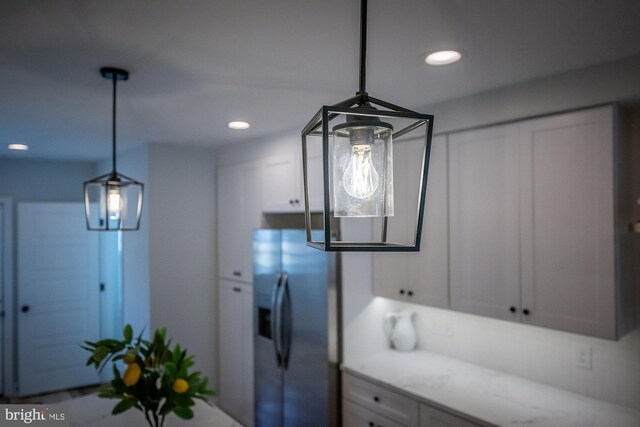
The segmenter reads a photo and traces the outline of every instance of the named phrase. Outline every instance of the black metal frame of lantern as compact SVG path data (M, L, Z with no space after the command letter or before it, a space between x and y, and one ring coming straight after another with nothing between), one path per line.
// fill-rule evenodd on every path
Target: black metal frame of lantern
M361 0L360 33L360 79L359 90L355 96L332 106L323 106L302 130L302 144L305 214L305 222L308 246L326 251L363 252L415 252L420 250L426 195L428 170L434 119L433 115L419 113L370 96L366 91L366 42L367 0ZM411 244L388 241L388 216L383 213L375 216L382 217L379 233L379 239L374 241L338 241L331 222L336 218L334 200L333 176L336 161L332 157L334 148L329 139L336 136L334 130L348 126L355 126L362 122L377 123L390 127L383 119L394 119L392 118L408 120L408 124L403 125L401 129L392 131L390 145L392 149L393 140L424 128L424 148L423 152L420 183L417 192L417 210L415 220L415 235ZM322 241L313 241L311 234L312 225L310 207L309 180L308 137L322 137L322 146L323 222L324 232ZM344 116L347 120L330 129L329 122Z
M139 229L142 207L144 184L117 172L116 167L116 109L117 81L127 81L130 73L121 69L110 67L104 67L100 69L101 76L113 81L112 130L112 171L84 183L84 198L87 229L94 231L134 231ZM115 203L119 203L117 209L109 206Z

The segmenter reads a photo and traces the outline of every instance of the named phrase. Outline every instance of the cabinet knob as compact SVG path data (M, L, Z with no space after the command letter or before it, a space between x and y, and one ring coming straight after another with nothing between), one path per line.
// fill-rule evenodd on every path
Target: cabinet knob
M371 427L374 427L374 423L371 421L367 424Z
M233 275L237 277L239 277L243 274L239 271L233 271Z
M413 292L414 291L410 290L407 292L408 296L413 296Z
M511 313L516 313L517 310L515 306L511 306L509 310L510 310Z
M23 305L21 308L21 312L26 313L31 310L29 305Z
M373 399L375 402L379 402L379 400L380 400L378 396L374 396Z
M299 199L295 199L294 202L295 204L299 204L300 203Z
M523 308L523 314L525 315L529 315L530 313L530 311L529 310L525 308L524 310Z
M293 199L290 199L289 202L292 206L294 202Z
M241 288L237 287L233 287L233 291L236 292L240 293L241 292Z
M405 294L405 290L404 289L400 289L399 292L402 296L403 295Z

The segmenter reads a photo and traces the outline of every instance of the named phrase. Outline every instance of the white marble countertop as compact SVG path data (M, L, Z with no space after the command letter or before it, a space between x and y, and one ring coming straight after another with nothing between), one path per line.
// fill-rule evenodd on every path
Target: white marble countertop
M130 410L112 417L111 412L118 400L99 398L96 394L92 394L58 403L67 406L68 410L67 416L71 427L140 427L147 426L143 413L135 409ZM170 414L166 420L166 427L243 427L215 406L210 406L198 400L194 408L194 418L190 420L181 420L174 414Z
M530 381L522 378L425 351L402 352L388 350L342 364L343 371L366 377L424 402L470 416L479 420L499 426L570 427L640 427L640 412L629 408L612 404Z

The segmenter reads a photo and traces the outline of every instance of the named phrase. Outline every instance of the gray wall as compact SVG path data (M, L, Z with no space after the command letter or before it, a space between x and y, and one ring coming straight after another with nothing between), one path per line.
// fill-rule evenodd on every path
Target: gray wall
M53 201L58 202L66 202L70 201L83 202L83 182L96 176L96 166L95 162L41 160L21 159L13 157L2 157L0 161L0 196L11 197L15 203L26 201L39 202Z
M216 340L217 334L217 294L215 238L216 217L215 202L215 151L211 149L166 145L151 145L149 156L149 174L146 210L148 214L150 263L149 267L151 307L150 315L152 328L167 327L169 335L196 356L196 369L207 375L214 386L216 382L217 360Z

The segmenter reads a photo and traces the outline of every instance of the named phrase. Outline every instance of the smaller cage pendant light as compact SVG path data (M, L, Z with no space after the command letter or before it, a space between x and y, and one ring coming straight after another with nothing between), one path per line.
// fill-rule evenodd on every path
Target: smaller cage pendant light
M109 67L104 67L100 69L101 76L113 81L112 130L112 171L84 183L84 194L86 221L88 230L103 231L131 231L139 229L143 196L143 184L116 171L116 107L117 81L127 81L130 73L121 69Z
M326 251L364 251L408 252L420 250L433 122L433 116L416 112L370 96L366 90L367 0L361 0L360 33L360 74L359 89L355 96L332 106L323 106L302 130L302 147L307 245ZM342 233L358 218L368 219L372 224L372 237L362 241L341 241L335 232L337 220L344 219L341 224ZM323 200L323 240L314 242L311 231L311 200ZM402 153L402 168L394 171L394 159L396 148ZM394 203L394 186L400 196L403 203ZM318 165L312 160L321 157L316 153L322 153L322 164ZM410 166L414 173L406 173ZM402 177L399 182L393 177Z

